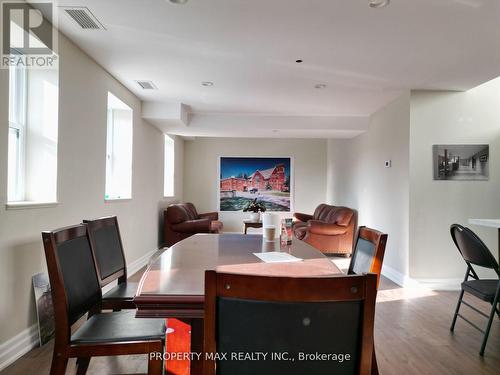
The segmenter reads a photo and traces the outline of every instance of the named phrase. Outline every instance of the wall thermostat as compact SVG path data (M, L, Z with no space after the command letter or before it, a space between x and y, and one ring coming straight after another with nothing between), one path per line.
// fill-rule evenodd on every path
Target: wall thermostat
M391 160L387 160L386 162L385 160L385 166L386 168L390 168L392 166L392 162Z

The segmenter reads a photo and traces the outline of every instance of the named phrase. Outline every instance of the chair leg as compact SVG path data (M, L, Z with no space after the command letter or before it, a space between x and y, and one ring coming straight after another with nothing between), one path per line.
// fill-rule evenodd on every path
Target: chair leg
M492 308L490 314L487 326L484 335L481 348L480 351L480 356L484 356L484 353L488 338L493 319L494 316L496 311L496 307L499 299L500 286L497 290L494 300L492 304Z
M85 357L87 358L77 358L76 364L77 366L77 370L76 375L85 375L89 366L90 360L91 358L89 357Z
M464 290L461 290L461 291L454 315L453 319L450 329L453 333L455 326L456 322L460 307L464 294Z
M158 346L156 343L155 343L151 345L150 349L150 354L149 352L148 355L148 375L162 375L164 372L164 363L163 359L160 360L159 360L154 356L149 355L154 352L160 352L161 350L162 358L163 358L164 350L164 345L161 341Z
M166 364L162 356L162 362L161 360L162 366L162 375L166 375ZM166 352L166 339L163 343L162 353L165 354Z
M65 374L68 362L68 358L66 357L58 356L56 352L54 350L54 354L52 360L50 372L50 375L63 375Z
M163 374L163 361L156 359L149 358L148 361L148 375L159 375Z

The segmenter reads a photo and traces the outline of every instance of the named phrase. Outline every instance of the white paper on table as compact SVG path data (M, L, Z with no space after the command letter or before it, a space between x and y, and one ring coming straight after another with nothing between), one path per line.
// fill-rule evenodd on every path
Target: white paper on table
M293 262L298 262L304 260L284 252L266 252L264 253L254 253L255 257L256 256L264 262L267 263L272 263Z

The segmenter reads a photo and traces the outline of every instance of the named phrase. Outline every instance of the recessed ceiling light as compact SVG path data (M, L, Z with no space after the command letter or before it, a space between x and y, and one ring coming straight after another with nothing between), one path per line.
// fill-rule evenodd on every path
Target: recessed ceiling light
M302 63L304 61L302 59L298 59L294 62L298 63Z
M168 0L172 3L177 4L185 4L189 1L187 0Z
M390 1L391 0L369 0L369 6L372 8L381 8L386 6L389 5Z
M205 87L210 87L214 85L214 83L210 81L204 81L200 83L202 84L201 85Z
M320 83L319 84L315 84L314 87L314 88L319 89L324 89L328 86L326 84Z

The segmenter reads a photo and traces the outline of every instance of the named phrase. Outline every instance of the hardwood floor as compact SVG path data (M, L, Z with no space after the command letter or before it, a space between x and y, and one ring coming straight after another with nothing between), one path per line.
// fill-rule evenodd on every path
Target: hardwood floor
M490 333L490 337L484 358L479 357L482 334L459 319L453 335L449 330L452 316L458 297L458 292L439 292L420 290L404 289L383 277L377 299L375 335L378 364L381 375L440 374L444 375L497 374L500 367L500 319L495 318ZM87 373L92 375L125 373L130 374L146 372L147 363L144 355L121 357L104 357L92 359ZM2 372L2 375L48 374L52 355L52 342L45 346L31 351ZM462 311L465 316L483 328L486 324L485 319L464 306ZM490 306L472 297L466 297L467 301L487 312ZM68 367L68 374L74 373L74 359ZM133 281L140 278L142 271L130 277ZM345 260L339 260L339 266L343 268Z

